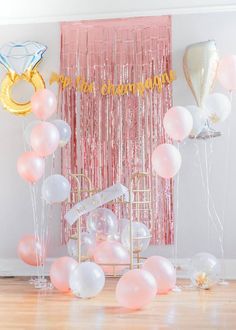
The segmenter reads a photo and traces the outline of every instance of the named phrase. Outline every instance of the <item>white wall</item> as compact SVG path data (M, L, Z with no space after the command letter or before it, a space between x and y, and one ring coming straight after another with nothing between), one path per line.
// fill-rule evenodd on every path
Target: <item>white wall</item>
M179 220L179 233L178 237L179 247L179 256L185 257L197 252L209 250L220 257L219 243L211 222L208 229L209 214L207 210L206 196L206 192L203 188L196 151L199 146L203 167L203 172L205 169L204 158L205 146L209 155L208 166L212 166L212 174L209 179L210 188L216 207L218 213L224 223L225 235L224 247L226 258L236 258L235 242L236 234L236 212L234 199L235 195L236 173L236 162L235 149L236 133L235 129L236 123L236 114L235 109L236 99L234 94L232 113L228 121L222 124L219 128L223 136L206 142L187 140L185 144L181 147L181 152L183 156L183 164L180 175ZM193 104L194 100L186 83L183 75L182 62L183 51L188 44L211 39L215 39L220 55L231 54L236 54L236 45L234 41L234 36L236 28L236 13L222 14L177 16L173 20L173 57L174 61L173 66L177 70L178 80L174 86L174 103L182 105ZM226 203L227 209L225 209L225 219L222 219L222 212L224 208L224 203ZM216 85L215 91L226 92L218 85ZM229 156L226 160L227 146L229 146ZM231 131L230 140L228 136L229 129ZM216 216L213 214L213 220L216 221Z
M22 180L17 173L16 168L16 162L19 155L24 151L22 130L24 123L33 119L33 115L25 117L17 117L2 109L0 104L0 153L1 157L0 168L0 180L1 184L0 195L0 258L16 258L16 249L17 243L22 236L33 231L33 221L29 190L27 183ZM60 34L59 24L55 23L54 24L32 25L21 25L1 26L0 31L1 38L0 43L2 45L11 41L24 41L31 40L41 42L49 47L45 54L44 58L38 69L48 83L50 72L59 70ZM50 255L55 255L61 252L60 241L59 226L54 226L56 223L60 224L60 218L57 211L53 218L53 231L51 231L50 240ZM0 67L0 78L2 79L6 72L2 65ZM21 89L16 94L19 100L22 98Z
M29 199L28 187L18 176L16 172L16 159L23 149L22 134L22 119L11 115L1 109L0 114L0 141L1 163L0 180L1 184L0 197L0 258L16 258L16 244L22 235L32 231L32 214ZM183 159L183 164L180 175L179 214L177 221L178 225L178 258L190 257L193 253L201 251L209 251L220 257L219 243L213 227L209 224L205 190L203 189L196 152L198 145L201 154L202 164L204 160L204 142L187 140L180 148ZM228 53L236 53L236 45L234 41L234 34L236 30L236 13L224 13L220 14L209 14L177 16L173 17L173 67L177 71L178 79L174 86L174 105L180 105L195 104L192 95L183 77L182 66L182 56L185 48L188 44L209 39L215 39L221 54ZM225 241L224 245L226 258L236 258L235 240L236 232L236 214L234 198L234 191L236 180L236 157L234 152L236 137L236 132L234 128L236 124L236 114L233 107L231 118L222 127L222 137L206 142L206 148L213 150L209 162L212 166L212 175L210 182L213 196L216 202L216 208L221 216L225 193L226 192L227 209L225 213ZM0 26L1 44L9 41L26 40L34 40L49 45L44 61L40 64L40 71L48 81L48 74L52 71L58 71L59 66L60 36L59 26L57 23L49 24ZM50 256L63 254L59 237L59 219L58 212L53 221L55 225L51 237ZM227 131L231 128L229 167L228 174L228 184L225 186L225 153L227 145ZM159 253L173 258L173 247L159 247L154 249L155 253ZM1 78L5 73L1 66L0 71ZM149 253L153 252L152 247Z
M124 0L115 1L107 0L89 0L85 1L81 0L71 0L67 1L61 0L42 0L38 2L35 1L32 6L32 0L12 0L10 1L2 1L0 15L0 24L40 23L47 22L72 21L87 19L97 19L110 18L131 17L144 16L167 15L200 13L219 12L236 11L236 0L181 0L131 0L130 1Z

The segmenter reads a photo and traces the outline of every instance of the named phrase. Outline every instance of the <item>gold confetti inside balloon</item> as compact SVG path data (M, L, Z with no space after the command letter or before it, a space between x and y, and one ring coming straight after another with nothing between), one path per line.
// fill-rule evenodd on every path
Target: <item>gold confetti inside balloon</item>
M203 289L209 289L213 286L219 282L220 276L220 264L218 260L212 255L208 253L199 253L192 257L190 264L189 273L189 275L192 283L195 287Z

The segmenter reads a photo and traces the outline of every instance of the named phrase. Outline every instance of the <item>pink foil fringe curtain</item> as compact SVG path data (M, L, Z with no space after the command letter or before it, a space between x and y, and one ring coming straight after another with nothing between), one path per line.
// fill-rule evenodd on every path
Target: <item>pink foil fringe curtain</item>
M141 95L136 94L103 96L100 91L102 84L110 82L115 85L144 81L148 78L169 71L171 67L171 16L162 17L154 17L91 21L85 21L61 24L61 73L75 79L78 75L90 83L94 82L95 89L93 93L79 93L74 86L60 90L60 106L63 119L71 125L72 131L72 142L62 152L62 173L67 176L71 173L82 173L90 178L95 189L100 190L119 182L129 187L131 175L138 171L142 171L150 173L153 218L152 233L152 244L173 244L173 180L163 180L152 174L151 155L153 150L159 143L169 142L164 132L162 123L164 114L172 106L172 92L171 85L165 85L160 93L155 89L147 90ZM142 220L150 229L151 225L149 217L143 213ZM121 209L117 210L121 218L126 216ZM73 195L72 204L76 202ZM82 188L86 183L81 182ZM68 228L64 229L68 234Z

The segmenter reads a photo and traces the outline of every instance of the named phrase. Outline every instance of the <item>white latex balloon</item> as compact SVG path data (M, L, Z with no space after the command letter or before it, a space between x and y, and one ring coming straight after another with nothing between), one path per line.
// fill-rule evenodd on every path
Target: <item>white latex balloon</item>
M25 127L24 132L24 139L29 146L31 146L31 144L30 139L33 128L37 126L37 125L41 123L41 121L37 120L35 121L29 122L29 124Z
M190 278L194 286L204 289L208 289L214 285L219 281L220 275L220 271L221 271L219 262L216 258L216 257L208 253L198 253L192 257L190 264L189 273Z
M214 124L225 121L229 115L231 111L231 103L229 99L226 95L219 93L214 93L212 94L211 94L206 97L204 105L206 109L206 111L211 122Z
M101 267L95 263L91 262L82 262L77 266L75 270L71 273L69 281L70 289L74 295L83 298L89 298L94 297L99 294L102 290L104 286L105 282L105 276L103 271Z
M68 198L70 193L71 187L69 182L64 176L56 174L57 175L52 175L46 178L42 185L42 191L41 189L42 194L42 198L49 204L58 203L60 203L64 201Z
M193 127L191 133L190 131L190 136L195 137L201 132L205 125L206 124L207 116L205 109L203 109L197 106L193 105L190 105L186 107L191 114L192 115L193 123Z
M141 252L145 250L146 250L149 245L151 237L150 231L149 230L145 224L138 222L132 222L132 228L133 246L133 250L136 252ZM130 224L126 225L121 234L121 242L123 246L129 250L130 250Z
M80 247L81 251L81 256L89 258L93 256L96 245L96 236L91 233L86 232L82 232L81 235L80 239L81 243ZM73 239L70 239L67 244L67 247L69 256L76 258L78 257L78 241Z
M153 151L152 158L152 165L155 172L161 177L167 179L169 179L175 176L178 172L181 166L182 159L179 150L174 146L170 144L166 143L165 144L161 144Z
M69 125L64 121L59 119L55 119L57 120L53 120L52 122L57 128L59 132L60 138L59 145L60 147L64 147L69 141L71 137L71 129Z
M177 106L169 109L166 113L163 120L163 125L166 132L170 138L177 141L181 141L188 137L192 129L193 125L193 121L191 113L185 108L181 106Z

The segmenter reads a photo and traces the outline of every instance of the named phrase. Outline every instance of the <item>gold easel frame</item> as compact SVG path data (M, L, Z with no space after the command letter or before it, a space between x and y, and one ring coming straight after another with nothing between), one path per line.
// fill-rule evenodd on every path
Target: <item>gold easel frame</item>
M139 268L145 258L141 256L141 251L134 251L134 247L133 240L142 238L142 237L133 238L133 228L132 224L135 218L137 222L141 222L141 213L145 211L149 212L149 216L151 224L151 231L153 226L153 221L152 202L151 179L149 174L145 172L135 172L131 177L129 189L129 201L125 201L123 197L120 198L111 202L111 204L122 204L130 209L128 211L130 223L130 263L126 264L99 264L102 266L108 266L113 267L113 275L105 275L108 277L118 277L121 275L116 273L116 267L122 266L126 266L130 269ZM70 174L69 177L76 182L76 189L72 190L72 199L75 203L75 193L77 196L77 202L81 201L85 193L89 198L100 190L93 188L90 178L83 174ZM77 240L78 254L77 260L79 263L90 259L81 255L81 217L78 217L76 228L76 233L69 238ZM83 179L87 184L87 189L80 189L82 181ZM148 238L150 237L143 237Z

